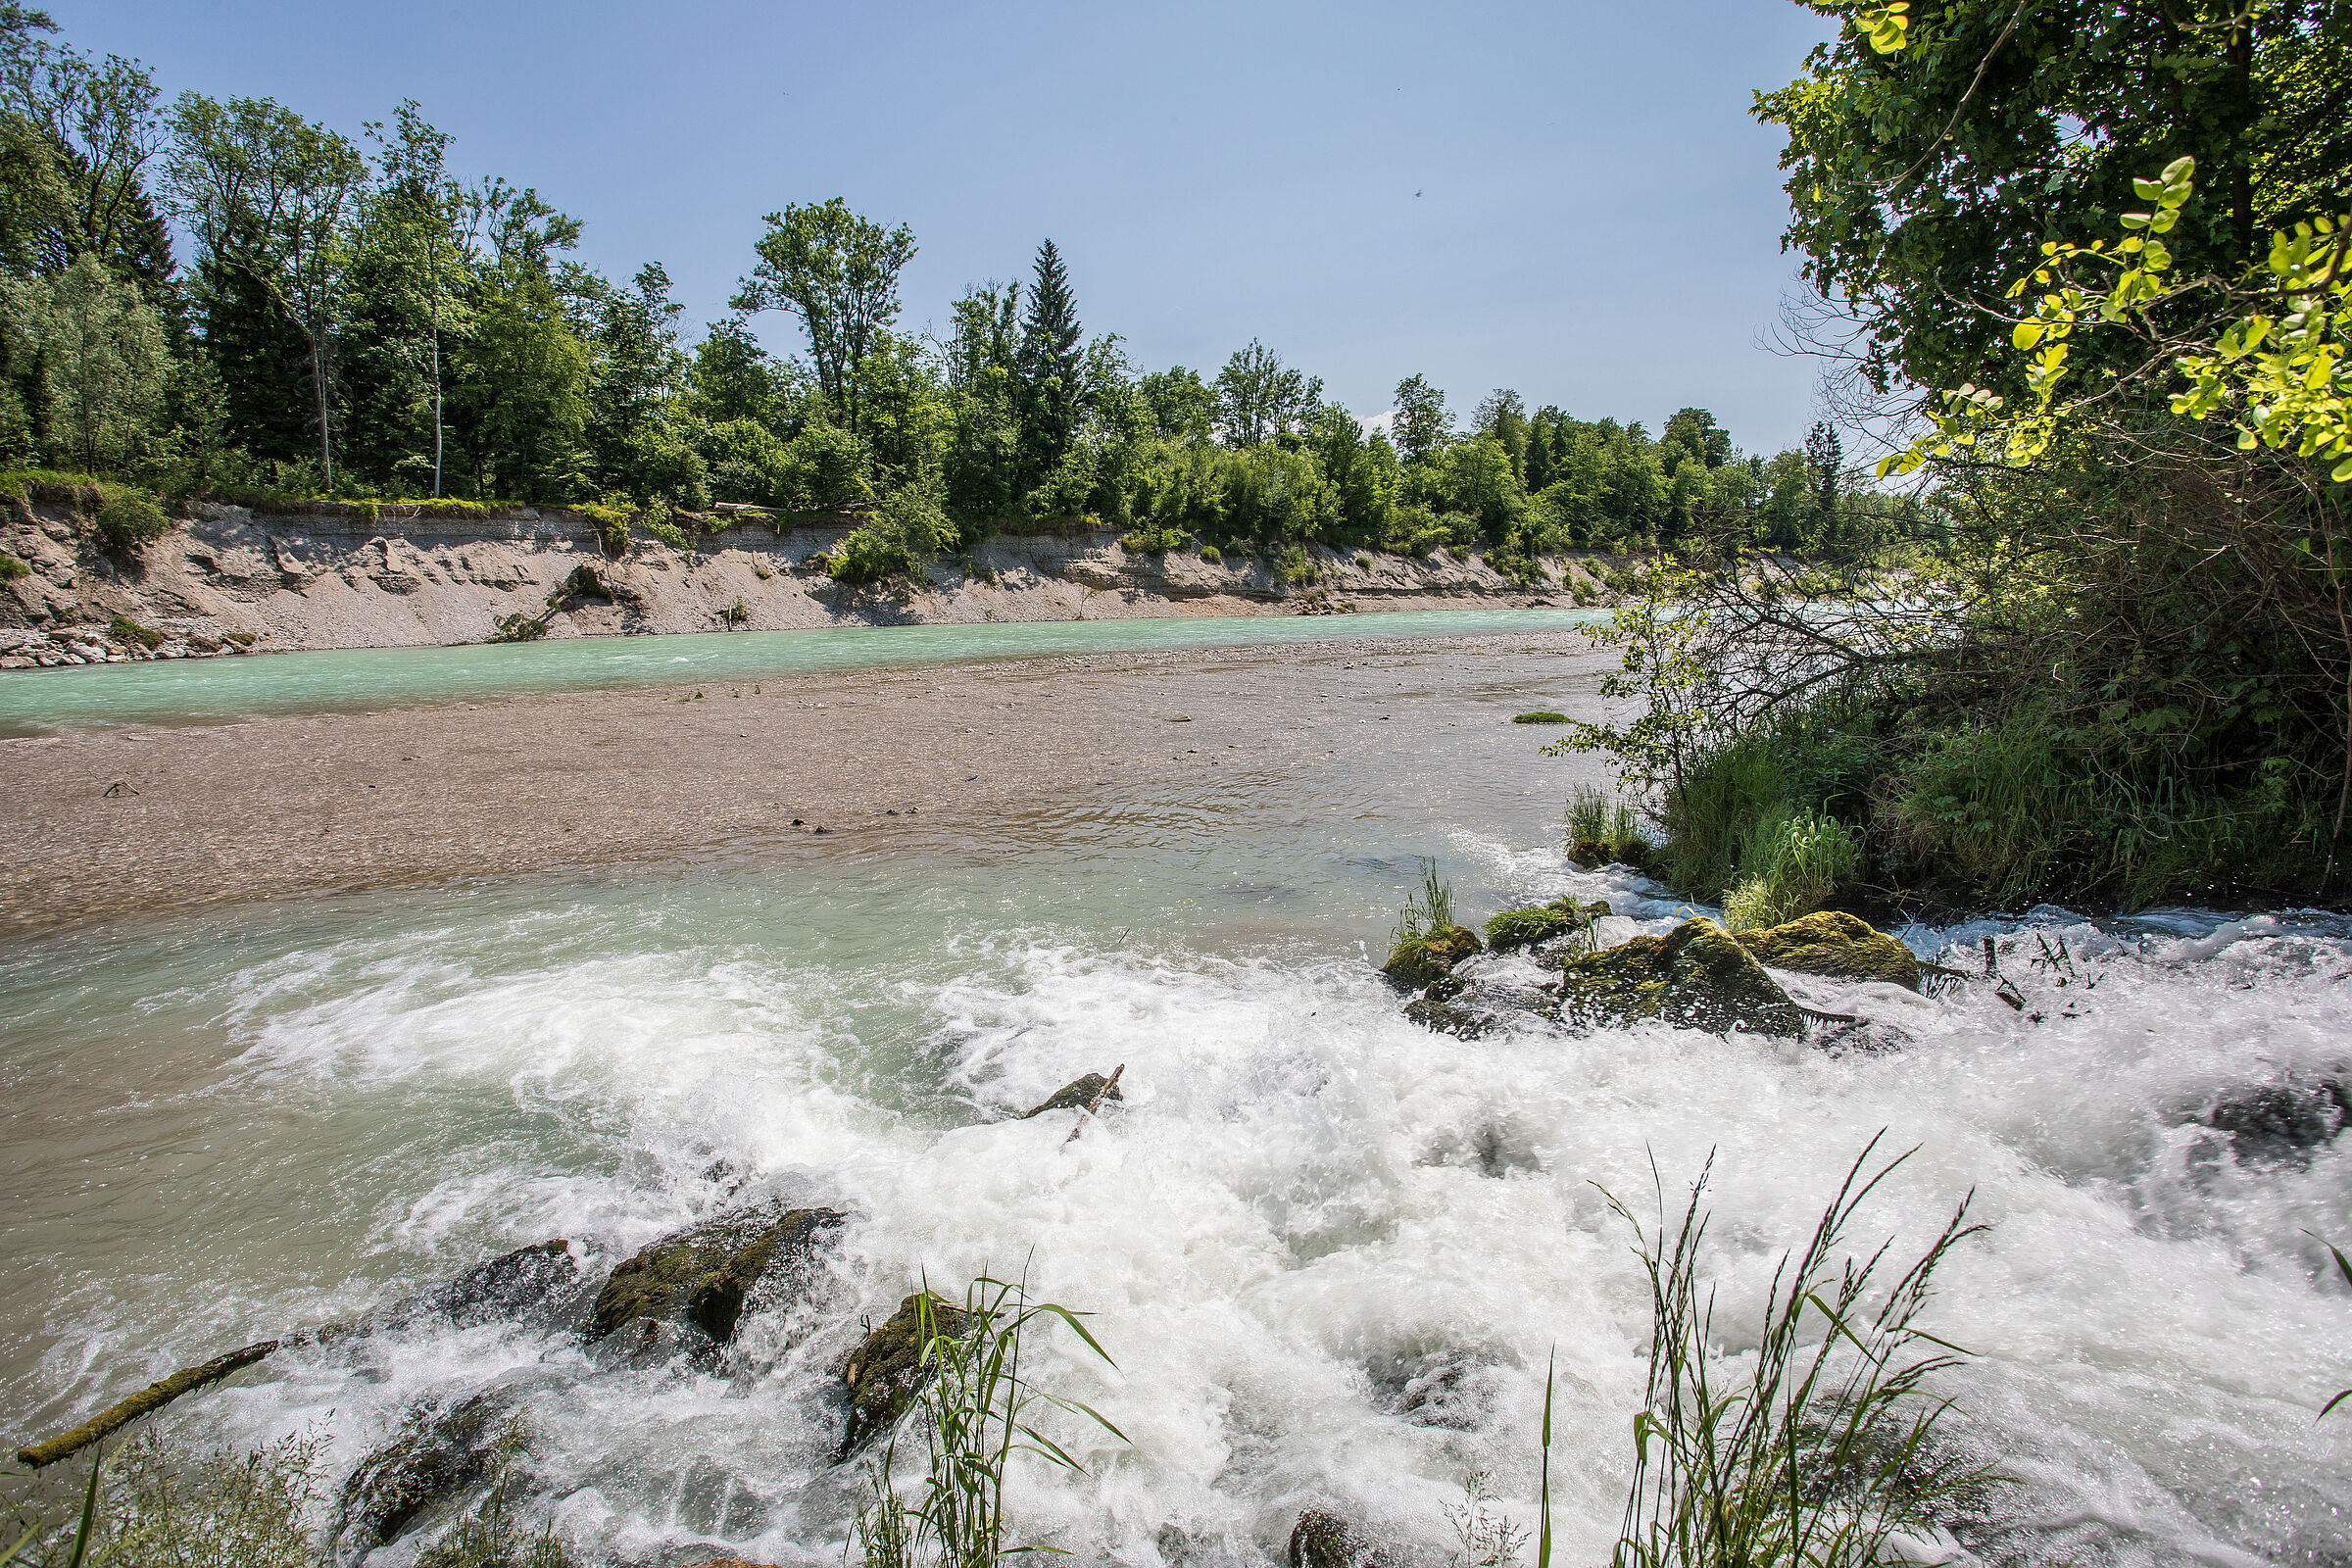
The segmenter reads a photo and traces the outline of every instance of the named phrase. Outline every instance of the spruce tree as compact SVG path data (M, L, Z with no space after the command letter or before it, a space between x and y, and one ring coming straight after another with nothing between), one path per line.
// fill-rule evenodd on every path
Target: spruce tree
M1064 268L1054 244L1049 238L1039 248L1015 367L1025 489L1039 485L1057 468L1070 447L1078 425L1082 330Z

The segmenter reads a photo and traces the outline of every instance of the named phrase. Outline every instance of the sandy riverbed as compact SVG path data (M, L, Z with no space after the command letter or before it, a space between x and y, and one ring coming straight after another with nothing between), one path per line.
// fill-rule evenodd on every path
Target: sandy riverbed
M1590 711L1597 657L1579 633L1556 632L1369 643L1351 641L1148 656L1124 654L852 672L681 688L529 696L496 702L264 718L216 726L89 732L0 742L0 796L10 803L0 857L0 926L40 928L90 916L706 855L872 851L906 836L1015 831L1022 811L1230 768L1277 791L1288 773L1372 751L1404 767L1448 765L1463 727L1500 728L1481 744L1535 748L1556 732L1507 725L1510 712L1536 707Z

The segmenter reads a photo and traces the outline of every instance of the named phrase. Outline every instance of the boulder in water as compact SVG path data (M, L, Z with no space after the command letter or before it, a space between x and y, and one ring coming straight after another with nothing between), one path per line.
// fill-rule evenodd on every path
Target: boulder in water
M554 1322L575 1307L586 1281L566 1240L558 1239L515 1250L483 1263L454 1279L400 1300L385 1314L390 1326L398 1327L425 1316L440 1317L462 1328L497 1321Z
M1119 1089L1102 1074L1088 1073L1068 1084L1035 1107L1023 1113L1019 1119L1028 1119L1052 1110L1068 1108L1083 1109L1101 1097L1110 1101L1122 1101L1123 1097Z
M604 1339L640 1320L675 1327L690 1326L719 1345L734 1335L746 1298L762 1277L780 1264L804 1259L845 1216L831 1208L784 1209L779 1202L731 1211L652 1244L615 1268L595 1300L588 1335L591 1341Z
M2308 1163L2314 1151L2334 1140L2352 1120L2352 1089L2337 1081L2290 1082L2257 1085L2226 1095L2206 1110L2205 1124L2230 1136L2233 1152L2242 1159L2301 1165Z
M1450 1035L1463 1040L1475 1039L1489 1032L1497 1021L1491 1015L1425 997L1409 1002L1404 1010L1406 1018L1433 1032Z
M1493 952L1501 953L1534 946L1573 932L1588 930L1592 921L1613 912L1606 901L1586 905L1568 896L1542 906L1502 910L1489 920L1486 930L1487 943Z
M1918 991L1921 981L1920 961L1907 945L1849 913L1823 909L1776 926L1737 933L1739 942L1766 965L1796 972L1844 979L1885 981Z
M848 1426L841 1451L844 1457L895 1422L903 1414L932 1373L923 1361L927 1343L924 1331L925 1294L906 1296L893 1316L870 1332L842 1371L850 1396ZM960 1338L971 1329L970 1314L934 1294L928 1297L928 1315L933 1333Z
M1311 1508L1301 1512L1288 1543L1288 1568L1375 1568L1387 1561L1385 1552L1347 1519L1322 1509Z
M1792 1038L1801 1033L1802 1013L1748 950L1713 921L1700 917L1685 921L1663 937L1641 935L1610 949L1569 959L1553 991L1563 1014L1583 1024L1625 1024L1655 1018L1676 1026L1722 1032L1739 1029Z
M1382 972L1394 983L1407 990L1419 990L1449 974L1456 963L1483 951L1483 945L1477 935L1465 927L1451 925L1439 927L1423 935L1398 942Z
M567 1381L543 1370L522 1374L490 1387L440 1412L425 1407L413 1412L400 1432L361 1462L344 1482L332 1534L335 1542L362 1554L394 1541L421 1516L450 1497L488 1481L501 1461L518 1447L523 1434L517 1413L523 1398L533 1388Z

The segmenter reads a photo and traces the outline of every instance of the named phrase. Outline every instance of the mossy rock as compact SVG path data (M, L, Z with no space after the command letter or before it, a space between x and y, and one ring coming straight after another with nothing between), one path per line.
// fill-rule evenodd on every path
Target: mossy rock
M1849 913L1823 909L1776 926L1738 933L1738 940L1764 964L1796 972L1845 979L1886 981L1918 991L1922 976L1918 958L1904 943Z
M1389 1560L1385 1552L1350 1522L1329 1511L1309 1508L1301 1513L1289 1540L1287 1555L1289 1568L1378 1568Z
M725 1213L697 1227L659 1240L616 1267L596 1299L587 1336L598 1341L640 1319L672 1320L681 1316L721 1345L733 1337L747 1296L768 1270L786 1257L810 1250L826 1231L843 1223L844 1215L827 1208L785 1210L778 1203Z
M1562 1013L1583 1024L1624 1024L1654 1019L1678 1026L1723 1033L1735 1029L1792 1038L1801 1032L1802 1014L1783 989L1768 976L1755 956L1713 921L1702 917L1687 920L1663 937L1638 936L1616 947L1567 960L1557 987Z
M926 1347L921 1325L924 1293L906 1296L896 1313L870 1332L847 1363L843 1373L850 1395L850 1414L841 1453L844 1457L892 1424L904 1413L932 1373L922 1357ZM959 1338L969 1331L971 1314L935 1295L929 1296L929 1309L935 1331Z
M1084 1109L1100 1096L1109 1101L1123 1101L1123 1094L1101 1073L1088 1073L1061 1088L1047 1100L1025 1113L1018 1119L1027 1119L1053 1110L1070 1108Z
M1611 914L1611 906L1604 901L1587 906L1572 898L1564 897L1542 906L1502 910L1488 921L1485 938L1492 951L1500 953L1533 946L1587 927L1591 921Z
M1455 964L1484 951L1480 938L1466 927L1452 925L1438 928L1422 936L1398 943L1382 972L1395 983L1409 990L1418 990L1450 973Z

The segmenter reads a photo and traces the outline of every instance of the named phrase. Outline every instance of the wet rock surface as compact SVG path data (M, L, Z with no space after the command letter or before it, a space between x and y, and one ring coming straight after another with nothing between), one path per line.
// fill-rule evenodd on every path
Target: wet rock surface
M1043 1102L1023 1113L1019 1119L1027 1119L1057 1109L1083 1109L1101 1096L1106 1102L1122 1101L1124 1096L1103 1074L1089 1072L1060 1089Z
M779 1202L737 1209L655 1242L616 1267L596 1298L587 1333L591 1342L606 1340L634 1325L638 1339L647 1339L646 1323L666 1330L693 1329L720 1346L732 1339L748 1295L770 1270L804 1259L847 1216L828 1208L785 1209Z
M1917 991L1922 981L1919 959L1904 943L1847 912L1821 910L1773 927L1738 933L1738 941L1767 966L1839 979L1886 981Z
M923 1365L925 1296L920 1292L906 1297L889 1319L871 1331L844 1367L843 1376L850 1396L850 1414L841 1452L844 1457L898 1420L928 1379L928 1369ZM971 1329L970 1314L933 1294L928 1300L928 1314L934 1331L958 1338Z
M591 1281L565 1239L557 1239L515 1250L484 1263L452 1280L397 1301L383 1313L386 1326L397 1328L427 1318L439 1318L461 1328L498 1321L513 1321L538 1327L558 1326L576 1316Z
M536 1370L501 1382L444 1409L422 1408L413 1412L402 1430L354 1468L341 1489L332 1535L339 1553L363 1553L392 1542L447 1500L486 1483L502 1457L517 1447L523 1436L517 1411L534 1389L565 1381L557 1374Z
M1754 955L1713 921L1702 917L1685 921L1663 937L1640 935L1619 946L1568 960L1553 991L1561 1017L1583 1025L1623 1024L1651 1020L1713 1032L1744 1031L1793 1038L1801 1033L1802 1015L1793 1001L1766 973Z
M1403 1010L1407 1018L1429 1030L1466 1040L1476 1039L1490 1032L1499 1021L1494 1015L1425 997L1410 1002Z
M2210 1105L2202 1119L2206 1125L2229 1136L2233 1151L2240 1159L2271 1163L2307 1164L2314 1152L2334 1140L2352 1120L2352 1086L2333 1080L2265 1084L2231 1092Z

